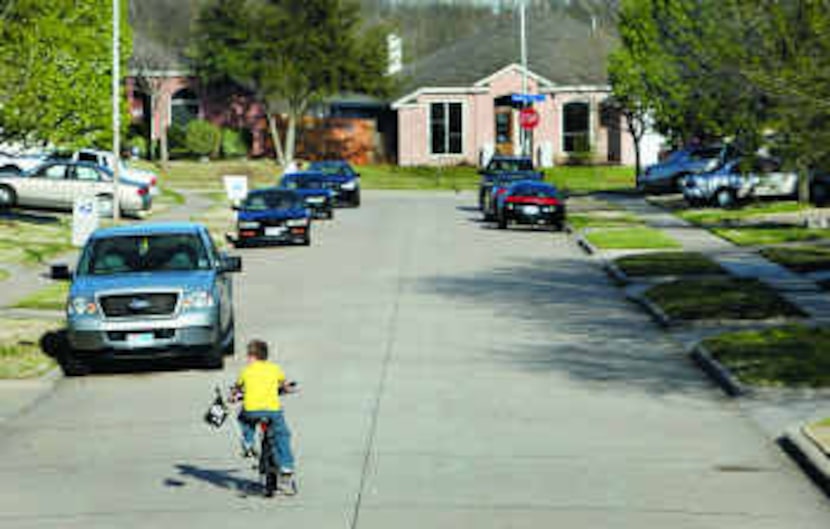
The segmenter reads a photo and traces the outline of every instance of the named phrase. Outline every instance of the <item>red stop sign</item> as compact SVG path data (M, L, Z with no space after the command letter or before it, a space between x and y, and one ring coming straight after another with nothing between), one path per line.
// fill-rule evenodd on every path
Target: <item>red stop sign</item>
M521 109L519 117L520 125L522 128L528 130L536 128L538 126L540 119L539 113L532 107L529 107Z

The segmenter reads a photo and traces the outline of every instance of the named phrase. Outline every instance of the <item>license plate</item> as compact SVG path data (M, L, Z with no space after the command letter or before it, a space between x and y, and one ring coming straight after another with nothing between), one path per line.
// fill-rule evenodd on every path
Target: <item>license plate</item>
M528 206L524 206L522 211L526 214L531 215L535 215L539 213L540 211L539 207L534 205L530 205Z
M279 236L283 234L286 230L286 228L284 227L266 227L264 231L265 235L268 236Z
M308 198L306 202L312 204L319 204L323 203L325 199L321 197L311 197L313 198Z
M152 346L154 342L154 333L128 333L126 337L127 344L134 347L145 347Z

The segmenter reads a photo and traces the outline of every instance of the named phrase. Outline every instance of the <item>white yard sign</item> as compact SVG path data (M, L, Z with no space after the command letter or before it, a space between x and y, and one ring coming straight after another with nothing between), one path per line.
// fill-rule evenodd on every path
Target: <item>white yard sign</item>
M81 247L85 245L89 237L99 226L100 220L98 204L98 200L94 197L82 197L75 200L73 208L72 227L72 244L77 247Z
M243 175L227 175L223 177L225 190L229 200L234 203L238 203L245 199L248 193L248 177Z

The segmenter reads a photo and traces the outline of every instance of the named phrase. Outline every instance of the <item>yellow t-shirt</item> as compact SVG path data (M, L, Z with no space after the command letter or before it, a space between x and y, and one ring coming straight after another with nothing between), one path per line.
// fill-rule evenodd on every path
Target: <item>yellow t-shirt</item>
M279 365L266 361L254 361L245 368L240 375L238 383L243 389L244 393L243 407L245 411L277 411L281 409L281 405L278 393L280 383L286 380L286 376Z

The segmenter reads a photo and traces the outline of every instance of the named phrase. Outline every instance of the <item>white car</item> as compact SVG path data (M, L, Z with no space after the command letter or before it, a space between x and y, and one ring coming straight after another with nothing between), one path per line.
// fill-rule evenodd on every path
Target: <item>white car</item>
M8 152L0 152L0 173L12 174L19 174L32 169L43 163L46 158L46 154L40 153L32 153L20 154Z
M746 160L739 158L728 162L716 170L705 174L692 175L685 177L683 192L685 200L692 205L715 205L722 208L731 207L742 201L753 199L795 199L798 195L798 175L791 171L784 171L777 160L769 158L760 158L753 160Z
M115 186L109 169L87 162L51 161L43 164L36 168L21 174L0 174L0 209L19 206L33 208L40 208L71 211L77 198L93 197L98 200L101 217L111 216L114 204ZM143 184L124 179L118 187L117 202L121 212L126 215L141 216L151 208L152 204L149 188Z
M158 195L158 176L151 171L128 166L123 160L119 160L120 177L128 180L146 185L150 190L152 196ZM77 162L90 162L108 169L112 172L115 164L114 157L111 152L89 149L83 149L73 153L68 159Z

